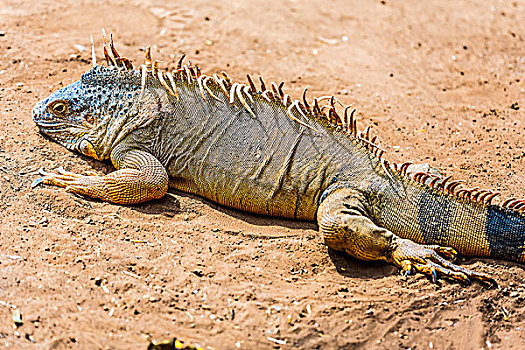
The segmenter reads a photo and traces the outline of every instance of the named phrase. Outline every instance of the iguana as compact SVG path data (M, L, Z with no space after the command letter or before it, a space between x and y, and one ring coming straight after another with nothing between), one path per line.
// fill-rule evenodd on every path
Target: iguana
M93 67L76 82L53 93L34 107L33 118L42 133L67 148L98 160L110 159L117 170L106 175L80 175L63 171L47 174L33 182L66 187L66 191L120 204L132 204L164 197L169 187L204 197L223 205L253 213L288 218L317 221L320 234L327 246L362 260L382 260L397 266L406 274L421 272L435 282L439 276L468 283L473 279L491 283L496 281L487 274L472 271L449 262L457 255L497 258L525 262L525 200L510 199L492 205L499 192L463 187L463 183L424 172L409 173L409 163L397 164L387 161L376 137L370 137L369 128L359 132L352 108L346 106L343 113L337 105L343 105L334 97L324 96L308 102L305 88L302 100L293 99L282 91L283 83L266 85L262 79L258 90L248 74L247 84L232 82L225 72L204 76L197 65L183 64L184 55L173 72L162 71L147 49L145 63L135 69L129 60L118 55L112 39L104 38L103 50L107 65L97 65L92 38Z

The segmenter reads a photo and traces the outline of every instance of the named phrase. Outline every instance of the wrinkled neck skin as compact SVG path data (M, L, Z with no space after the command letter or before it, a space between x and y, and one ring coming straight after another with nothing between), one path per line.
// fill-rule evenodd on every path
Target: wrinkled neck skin
M111 99L104 106L99 109L97 119L99 122L87 138L93 145L100 160L110 159L112 150L137 129L146 127L159 118L159 106L167 102L164 97L165 93L149 86L149 84L142 90L138 81L139 77L136 73L131 79L131 83L125 83L121 84L120 91L113 93Z

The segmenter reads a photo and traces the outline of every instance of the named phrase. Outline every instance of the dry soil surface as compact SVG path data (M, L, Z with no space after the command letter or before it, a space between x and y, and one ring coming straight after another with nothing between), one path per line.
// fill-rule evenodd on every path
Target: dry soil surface
M331 94L356 107L361 126L371 124L386 146L389 160L428 163L445 174L468 180L471 185L495 188L507 196L525 197L525 146L522 139L525 133L525 3L521 1L294 1L290 0L218 1L39 1L1 0L0 5L0 229L0 345L6 348L85 349L145 349L151 339L176 337L212 349L323 348L499 349L523 348L525 340L525 273L521 264L485 259L470 259L461 263L468 268L493 274L501 284L501 291L476 284L465 286L444 281L434 286L423 276L404 278L390 265L363 263L325 248L313 224L248 215L190 195L173 192L161 200L137 206L120 206L79 198L52 187L29 188L38 168L108 173L112 166L74 154L41 136L31 119L32 105L55 90L77 80L90 66L90 37L93 33L101 60L101 27L113 31L120 54L142 63L146 44L152 46L154 57L172 69L183 51L208 74L226 70L233 79L244 81L246 72L270 81L285 81L288 94L298 97L307 85L311 96ZM13 320L20 311L22 324Z

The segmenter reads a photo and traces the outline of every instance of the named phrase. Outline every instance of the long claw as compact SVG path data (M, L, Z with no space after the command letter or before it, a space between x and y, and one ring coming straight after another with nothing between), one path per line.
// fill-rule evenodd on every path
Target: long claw
M454 258L456 254L455 249L431 245L424 246L405 239L400 239L396 248L393 252L390 261L406 272L408 266L412 266L418 271L428 276L434 284L440 276L470 285L472 279L491 284L498 287L497 282L488 274L473 271L454 264L444 258Z
M39 178L35 180L31 183L31 188L34 188L39 185L43 183L44 182L44 178Z
M434 250L437 253L443 257L451 261L455 260L457 256L457 251L452 248L448 247L444 247L436 245L433 245L429 246L425 246L426 248Z
M433 284L437 284L438 276L437 272L435 268L431 268L431 280Z
M413 265L411 261L409 260L405 260L401 262L402 274L405 276L409 276L412 272Z
M38 171L39 174L44 176L53 175L52 173L47 172L42 168L41 167Z
M57 170L57 172L61 175L63 175L68 177L79 178L83 176L72 172L66 171L63 167L59 167Z

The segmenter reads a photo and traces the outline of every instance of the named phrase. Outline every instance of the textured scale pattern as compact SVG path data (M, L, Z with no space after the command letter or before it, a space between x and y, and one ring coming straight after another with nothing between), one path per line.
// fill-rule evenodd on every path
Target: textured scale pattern
M248 84L235 83L223 72L209 76L202 74L198 66L182 65L183 55L175 71L164 73L147 49L145 63L135 70L130 61L118 55L111 38L109 55L105 38L104 53L108 66L97 65L93 48L93 68L82 76L81 80L56 92L36 105L32 116L42 132L69 149L101 160L110 159L118 170L105 176L84 176L61 171L57 174L43 172L43 177L33 182L62 186L69 191L116 203L132 204L162 197L170 187L199 195L228 206L253 213L317 221L321 235L328 246L364 260L383 260L398 266L404 273L419 272L426 274L434 281L440 276L464 282L474 279L487 282L495 282L490 276L465 269L448 261L456 255L495 257L524 262L525 200L508 199L499 206L491 203L500 194L494 191L463 187L463 182L420 171L410 172L410 163L392 164L386 160L378 138L370 135L370 128L359 132L353 111L346 107L342 116L336 107L342 104L333 96L323 96L308 102L305 89L302 100L294 100L283 91L283 83L266 85L262 79L259 92L248 75Z

